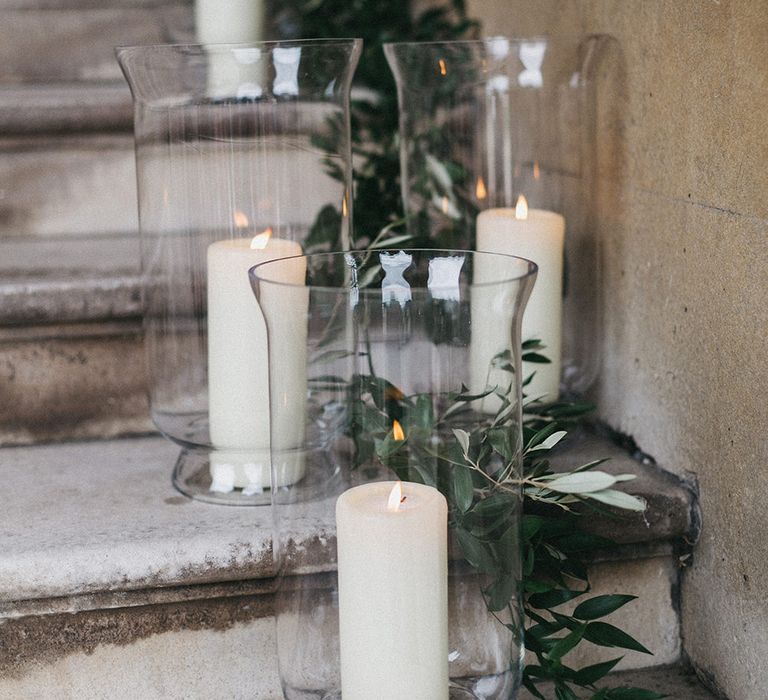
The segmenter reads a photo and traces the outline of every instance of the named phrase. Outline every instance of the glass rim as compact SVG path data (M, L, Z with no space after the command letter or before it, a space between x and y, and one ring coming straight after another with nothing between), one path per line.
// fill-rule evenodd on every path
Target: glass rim
M383 42L381 46L388 47L412 47L421 46L425 47L452 46L487 46L495 40L506 40L512 43L520 44L528 42L543 41L558 43L570 40L582 40L590 38L589 35L579 35L581 34L551 36L547 35L536 34L528 36L520 36L494 35L476 39L445 40L423 41L397 41Z
M363 39L359 37L349 37L347 38L320 38L238 42L199 42L163 43L124 45L117 46L114 50L118 54L129 52L135 50L157 50L205 48L227 50L233 48L268 48L266 49L320 46L352 46L353 48L362 47Z
M302 284L270 279L259 276L261 269L290 260L329 258L350 255L362 255L380 253L436 253L443 257L463 255L480 256L484 258L495 259L504 258L521 262L527 265L526 270L517 275L506 276L496 280L471 284L472 288L490 288L520 282L533 277L537 274L539 267L536 263L524 257L495 252L458 249L418 248L369 248L367 249L323 252L281 257L265 261L253 266L248 269L249 278L259 283L265 283L271 286L333 293L357 291L362 294L382 291L377 288ZM413 291L427 290L427 286L412 287ZM429 289L445 289L442 287L433 287Z

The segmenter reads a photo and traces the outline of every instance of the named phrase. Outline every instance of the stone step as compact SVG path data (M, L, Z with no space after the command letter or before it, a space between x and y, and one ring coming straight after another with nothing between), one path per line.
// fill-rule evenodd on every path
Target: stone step
M0 85L0 133L6 136L39 134L44 135L69 133L116 132L132 133L133 121L133 107L127 83L121 79L115 81L35 84L21 85Z
M114 47L122 45L187 42L192 38L192 3L181 0L140 0L96 2L92 0L11 0L0 3L0 85L19 85L36 83L93 82L120 80L121 74L114 55ZM17 39L24 36L23 51Z
M169 484L178 448L161 437L137 439L0 449L5 504L0 513L0 698L26 698L56 686L60 694L45 697L104 697L106 686L130 689L124 697L239 697L278 698L273 650L271 523L269 507L243 508L204 505L179 496ZM636 491L649 498L648 523L633 530L628 522L623 545L597 556L591 566L593 593L620 592L638 594L642 600L615 613L613 620L655 651L654 658L628 653L622 663L625 668L675 663L681 654L676 596L682 540L696 538L696 505L691 489L648 464L639 463L604 440L586 437L573 441L574 456L564 447L560 462L595 451L616 456L617 470L639 472ZM297 550L305 546L315 562L324 560L322 548L308 530L306 542L297 534ZM592 650L573 659L574 663L591 663L606 657ZM614 535L620 535L619 521L612 520ZM334 544L330 533L326 546Z
M664 694L671 700L714 700L717 696L705 688L691 669L683 665L673 665L635 671L614 673L607 677L604 685L611 688L624 687L638 687ZM533 696L524 689L519 696L519 700L534 700ZM556 700L551 688L545 688L544 693L548 700Z

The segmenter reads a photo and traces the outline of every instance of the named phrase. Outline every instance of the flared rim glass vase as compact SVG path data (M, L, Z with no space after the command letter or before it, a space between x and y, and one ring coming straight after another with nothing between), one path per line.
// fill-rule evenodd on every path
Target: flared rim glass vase
M415 241L430 241L432 245L457 247L520 255L539 264L539 278L523 323L523 340L542 340L541 352L552 360L549 366L526 365L526 374L536 371L526 393L546 401L555 401L561 392L582 394L596 378L600 363L598 338L601 330L600 249L594 218L597 197L596 162L596 103L595 78L609 40L596 37L510 39L498 37L475 41L385 44L385 54L396 80L399 97L402 192L410 233Z
M145 331L151 412L157 428L182 448L172 477L177 488L189 496L216 503L247 504L268 503L270 482L266 331L248 283L247 269L259 262L280 256L348 248L351 217L351 159L349 129L349 87L362 45L359 40L317 40L229 45L175 45L124 47L116 52L134 97L136 157L144 292Z
M476 252L422 249L353 252L291 257L254 266L250 276L268 333L271 415L277 638L279 669L284 696L290 700L343 698L347 700L444 700L448 698L508 699L516 696L523 654L520 544L522 455L520 321L537 272L534 263L517 257Z

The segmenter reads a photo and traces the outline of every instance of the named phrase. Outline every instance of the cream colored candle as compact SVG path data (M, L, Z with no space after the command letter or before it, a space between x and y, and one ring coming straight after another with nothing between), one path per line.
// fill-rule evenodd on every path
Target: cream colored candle
M241 43L258 41L262 39L263 29L263 3L259 0L195 0L194 16L197 38L200 43Z
M448 700L447 504L444 496L432 487L404 482L400 495L399 482L377 482L354 487L339 496L336 508L338 566L341 683L343 700Z
M195 0L194 16L197 39L202 44L232 44L257 42L263 40L264 9L261 0ZM256 98L261 96L264 87L260 85L260 74L254 65L259 59L259 50L243 51L227 51L219 49L210 52L207 61L207 94L215 98L248 97Z
M562 302L563 257L565 226L565 217L550 211L534 209L528 210L523 196L515 209L507 208L491 209L481 212L477 220L477 250L519 256L535 262L539 268L537 278L523 317L522 326L522 340L539 338L547 348L542 352L551 360L551 364L523 363L523 378L535 371L534 379L525 389L527 396L542 396L546 402L558 399L561 368ZM472 314L471 374L473 390L481 389L485 384L491 358L501 350L509 347L511 330L490 313ZM475 273L475 283L482 282L490 273L488 259L478 258Z
M302 254L299 243L262 234L253 239L245 238L219 241L209 246L207 254L208 302L208 368L210 437L214 450L211 454L212 490L225 492L239 487L253 493L270 486L270 415L267 335L263 315L251 289L247 273L250 267L277 258ZM283 447L298 447L301 441L306 397L306 288L289 287L262 300L283 319L276 342L285 348L280 362L289 375L287 408L280 412L280 425L276 426ZM285 284L303 285L305 280L305 258L297 258L285 272ZM296 482L303 474L303 463L295 460L284 466L278 476L279 485Z

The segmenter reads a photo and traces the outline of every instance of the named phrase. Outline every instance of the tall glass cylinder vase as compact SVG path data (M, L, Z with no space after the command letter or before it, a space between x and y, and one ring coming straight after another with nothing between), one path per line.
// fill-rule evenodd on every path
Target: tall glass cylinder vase
M349 128L349 86L361 48L359 40L313 41L227 45L170 45L120 48L117 54L134 96L136 156L144 286L145 330L152 416L159 430L182 448L173 476L175 486L188 496L216 503L253 504L269 502L270 471L267 349L264 323L249 287L247 271L253 264L280 256L348 247L351 213L351 162Z
M546 401L555 400L561 391L582 393L593 383L599 367L598 340L601 326L600 251L595 229L596 196L595 75L607 42L603 37L564 39L541 38L522 40L497 37L478 41L425 43L394 43L385 45L386 56L396 79L399 97L402 190L410 232L416 240L430 240L432 245L446 245L520 255L539 264L539 279L523 323L523 339L541 341L529 349L552 360L549 364L525 364L526 375L535 372L525 391Z
M522 641L520 536L522 460L520 322L536 273L536 265L518 257L464 251L394 250L311 255L267 262L251 269L252 283L266 321L269 344L273 473L274 549L279 574L276 607L279 667L284 696L290 700L331 699L444 700L448 698L507 699L515 696L521 677ZM298 431L288 446L281 434L289 426Z

